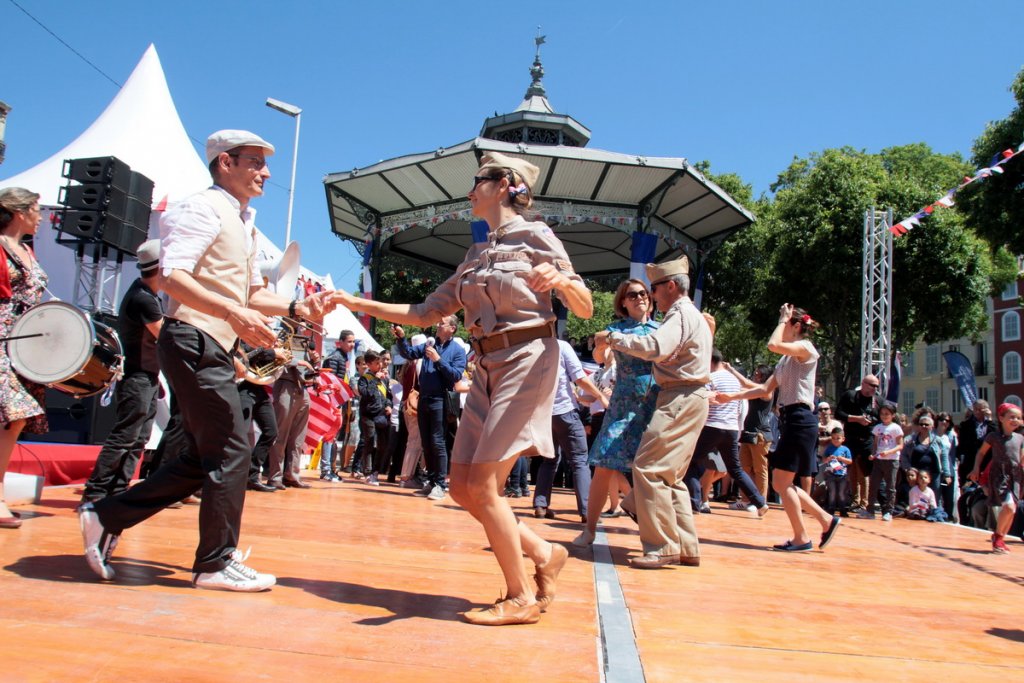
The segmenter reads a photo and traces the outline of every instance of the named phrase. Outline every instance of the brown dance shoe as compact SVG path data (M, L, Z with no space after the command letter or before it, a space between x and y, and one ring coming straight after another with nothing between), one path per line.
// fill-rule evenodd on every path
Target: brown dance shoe
M501 601L490 607L469 611L462 614L463 618L470 623L480 625L495 626L521 624L534 624L540 620L540 606L536 603L528 605L523 603L518 599L512 598Z
M700 556L688 556L680 555L679 560L679 564L683 566L692 567L696 567L700 566Z
M629 559L629 565L634 568L645 569L656 569L671 565L679 565L682 558L678 555L662 555L655 553L649 553L639 557Z
M543 565L536 565L535 579L538 587L536 596L540 611L545 611L555 598L557 578L568 558L568 551L564 546L557 544L552 544L552 551L549 560Z

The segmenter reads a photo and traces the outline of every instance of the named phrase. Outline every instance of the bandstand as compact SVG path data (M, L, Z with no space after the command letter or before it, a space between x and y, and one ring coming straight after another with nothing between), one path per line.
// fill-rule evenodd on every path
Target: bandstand
M588 277L629 273L631 262L660 261L686 255L698 266L720 241L754 221L753 215L682 158L642 156L587 148L592 132L577 120L554 110L545 93L538 38L537 52L530 72L532 81L522 102L513 112L486 118L479 136L455 145L383 161L371 166L327 175L324 182L332 232L353 243L377 276L375 265L383 254L397 255L452 271L460 263L475 237L466 193L481 156L490 150L524 157L541 168L530 218L547 222L563 242L577 271Z

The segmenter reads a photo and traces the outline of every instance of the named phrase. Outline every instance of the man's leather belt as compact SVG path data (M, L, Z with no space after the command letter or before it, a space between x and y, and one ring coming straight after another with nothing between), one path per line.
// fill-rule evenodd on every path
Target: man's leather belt
M538 339L544 338L555 337L554 323L547 323L540 326L513 330L503 333L495 334L481 339L471 338L470 343L478 357L500 350L509 348Z

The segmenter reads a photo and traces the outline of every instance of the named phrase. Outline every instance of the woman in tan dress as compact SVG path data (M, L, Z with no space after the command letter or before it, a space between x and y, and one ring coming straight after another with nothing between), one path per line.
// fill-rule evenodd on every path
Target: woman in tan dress
M348 308L399 323L427 326L463 308L476 355L476 372L458 430L452 456L450 495L481 523L507 583L507 595L493 606L464 613L467 622L486 625L535 623L554 598L556 579L569 554L564 547L544 541L516 517L501 490L518 456L554 457L551 430L551 413L560 357L555 337L551 293L555 293L575 315L588 319L594 312L590 293L572 267L562 244L545 223L525 221L521 213L530 207L539 169L525 160L490 152L484 156L468 196L474 215L486 220L491 229L486 243L473 244L454 274L421 304L390 304L357 298L339 290L334 299ZM536 592L522 563L523 552L536 564Z

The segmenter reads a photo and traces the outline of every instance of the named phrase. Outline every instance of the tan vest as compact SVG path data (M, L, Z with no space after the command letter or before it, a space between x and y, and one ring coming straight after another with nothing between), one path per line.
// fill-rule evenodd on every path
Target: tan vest
M208 189L202 194L220 217L221 228L218 235L209 247L201 256L191 274L196 281L206 289L243 306L247 305L251 275L251 253L246 247L246 228L239 214L239 210L217 189ZM226 320L200 312L171 298L167 316L188 323L206 332L226 351L231 352L236 342L237 336ZM251 242L255 250L255 237Z

